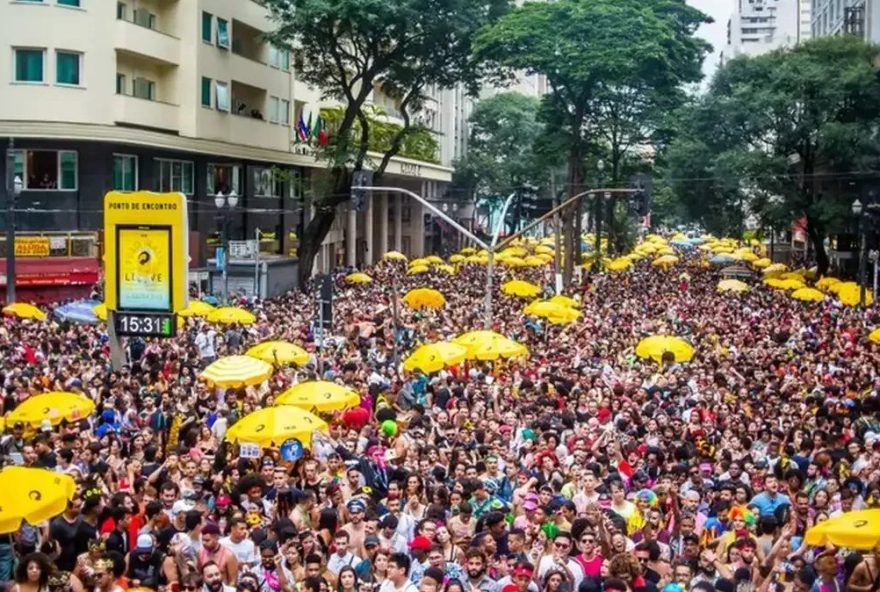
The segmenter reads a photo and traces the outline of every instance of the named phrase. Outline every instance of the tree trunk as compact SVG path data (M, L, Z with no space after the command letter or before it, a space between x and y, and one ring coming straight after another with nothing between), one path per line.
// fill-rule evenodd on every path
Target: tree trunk
M563 284L566 286L570 284L573 276L574 266L581 263L581 208L582 200L577 200L574 205L563 212L565 224L565 264L563 272ZM568 165L568 177L569 197L572 197L583 191L584 172L582 150L582 142L580 138L574 138L569 152Z
M311 277L315 259L320 250L322 244L334 221L336 212L334 208L328 210L324 209L316 211L315 215L306 227L300 240L298 275L298 283L301 290L306 291L309 282Z
M810 242L815 250L817 266L818 277L825 276L830 266L830 262L824 246L824 233L819 230L813 222L809 215L807 218L807 232Z

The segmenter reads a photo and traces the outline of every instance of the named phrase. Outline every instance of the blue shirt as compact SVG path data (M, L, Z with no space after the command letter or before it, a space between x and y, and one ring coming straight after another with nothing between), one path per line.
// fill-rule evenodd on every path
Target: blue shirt
M761 516L775 516L775 512L780 506L787 505L791 505L790 499L786 495L779 493L772 496L766 492L762 492L753 497L749 505L754 506L757 508Z

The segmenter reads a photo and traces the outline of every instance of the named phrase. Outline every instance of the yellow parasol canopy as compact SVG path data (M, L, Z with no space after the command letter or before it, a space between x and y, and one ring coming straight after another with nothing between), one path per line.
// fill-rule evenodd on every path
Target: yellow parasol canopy
M248 325L252 324L256 321L256 317L251 313L244 309L236 307L222 307L214 310L209 313L206 318L208 322L212 323L227 324L235 324Z
M409 268L407 275L414 275L426 273L430 270L426 265L417 265Z
M667 268L679 262L679 258L673 255L663 255L653 260L652 263L653 266Z
M435 265L435 269L451 275L456 272L455 268L452 265L446 264Z
M6 418L7 425L20 421L35 427L39 426L44 419L48 419L53 425L57 425L64 421L78 421L86 418L95 411L95 403L91 398L71 392L55 391L29 397L16 407Z
M326 412L355 407L360 404L360 396L351 388L328 381L311 381L298 384L288 389L277 398L275 405L289 405L315 412Z
M769 258L761 258L751 262L754 267L760 269L765 269L770 266L772 262Z
M295 344L283 341L267 341L252 347L246 352L246 355L276 366L292 364L303 366L309 362L310 356L308 352Z
M107 312L107 308L105 303L100 303L92 308L93 312L98 319L106 322L108 313Z
M454 254L449 257L449 263L454 264L460 263L464 262L465 258L465 256L461 254Z
M796 290L792 292L791 297L796 300L807 302L820 302L824 300L826 294L814 288L804 287Z
M539 245L535 247L534 252L537 256L539 254L554 255L555 251L553 247L546 245Z
M272 376L273 366L262 360L247 356L236 355L222 358L212 363L203 370L199 376L213 386L223 388L235 388L260 384Z
M641 340L636 347L635 352L637 356L647 359L652 359L659 362L663 360L664 353L669 352L673 354L676 362L688 362L694 357L694 349L692 345L680 337L660 335L654 335Z
M797 290L805 287L805 284L801 281L788 279L786 280L778 278L769 278L764 280L764 284L772 288L784 290Z
M40 468L28 468L17 466L11 466L0 471L0 491L3 491L3 501L0 505L0 534L12 533L20 530L23 521L35 526L64 512L75 493L76 487L74 479L69 475Z
M775 263L764 267L763 273L767 274L774 273L782 273L787 272L789 268L785 264L779 263Z
M368 284L372 282L372 278L368 275L364 273L358 272L348 274L345 279L348 283L361 284Z
M419 346L404 362L404 369L409 372L419 370L427 374L438 372L446 367L458 364L465 360L468 350L465 346L449 342L438 342Z
M878 344L880 344L880 328L876 328L878 329L874 329L868 336L868 339L872 342Z
M8 316L14 316L21 319L45 320L48 316L36 306L27 303L19 302L15 302L2 308L2 313Z
M442 293L434 289L424 287L422 288L416 288L411 290L404 295L402 299L409 307L415 310L419 310L427 308L436 309L442 308L446 302L445 298Z
M313 433L317 431L327 431L327 424L322 419L308 411L295 406L285 405L261 408L249 414L238 421L227 430L226 439L233 442L244 443L254 443L264 447L280 446L287 440L295 438L301 441L304 447L310 446Z
M427 267L431 265L431 261L426 258L418 258L411 261L410 260L409 267L423 266Z
M717 292L745 292L749 290L749 285L739 280L731 279L721 280L717 286Z
M860 304L861 292L861 287L855 282L847 282L843 285L838 284L833 287L837 288L837 295L840 302L847 306L857 306ZM865 288L865 306L871 306L874 300L872 290Z
M505 283L501 286L501 291L505 294L522 298L533 298L542 292L540 287L529 282L521 280L512 280Z
M460 250L459 253L465 256L472 255L476 253L477 252L476 248L472 247L465 247Z
M842 280L832 277L823 277L816 282L815 287L821 290L826 291L830 291L830 288L836 284L840 284Z
M444 264L445 262L442 258L436 255L431 255L427 257L426 256L426 261L431 264L438 265Z
M493 331L473 331L462 334L453 339L453 343L465 346L467 350L467 360L496 360L500 358L513 358L527 356L529 352L526 347Z
M839 547L858 550L872 550L880 541L880 509L869 509L865 510L845 512L808 529L805 534L805 541L807 545L814 547L823 547L829 544Z
M562 295L556 295L549 299L549 302L570 308L580 308L580 302L570 297Z
M187 308L177 312L178 316L185 317L205 317L215 310L215 308L209 304L201 301L194 300L189 302Z
M397 251L390 251L386 253L381 257L385 260L394 261L407 261L406 255Z
M606 267L607 271L616 272L624 271L631 268L633 266L632 259L622 257L612 260Z
M576 321L581 316L580 312L573 308L568 307L549 301L536 301L527 306L523 309L523 313L529 316L534 316L546 319L553 324L568 324Z

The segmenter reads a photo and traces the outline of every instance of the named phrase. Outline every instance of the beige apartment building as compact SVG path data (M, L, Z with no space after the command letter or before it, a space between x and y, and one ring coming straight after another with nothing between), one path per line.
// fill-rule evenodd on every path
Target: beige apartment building
M291 254L312 209L302 198L324 165L315 159L314 146L295 142L297 120L317 117L321 105L319 94L296 79L297 57L264 41L263 34L273 28L265 8L255 0L5 0L0 5L0 147L6 149L14 139L15 173L24 183L17 204L19 231L100 230L102 197L109 190L181 191L190 198L193 265L205 265L212 255L212 235L219 228L215 195L235 193L239 204L230 214L229 236L234 239L252 238L258 230L271 238L261 245L279 258ZM426 218L422 206L393 194L375 196L364 213L341 209L316 264L316 271L373 262L387 250L398 249L416 257L424 252ZM395 158L384 181L441 200L451 179L452 135L443 132L453 125L456 94L435 89L422 117L439 135L441 164ZM372 99L394 117L394 104L377 89ZM1 159L0 174L5 175L6 159Z

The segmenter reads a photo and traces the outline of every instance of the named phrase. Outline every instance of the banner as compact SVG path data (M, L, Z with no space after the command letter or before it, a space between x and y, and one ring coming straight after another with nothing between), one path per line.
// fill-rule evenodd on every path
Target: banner
M171 228L153 226L146 228L117 226L118 304L120 310L147 310L167 311L172 310Z
M50 241L49 237L16 237L15 242L15 257L48 257L50 254Z

